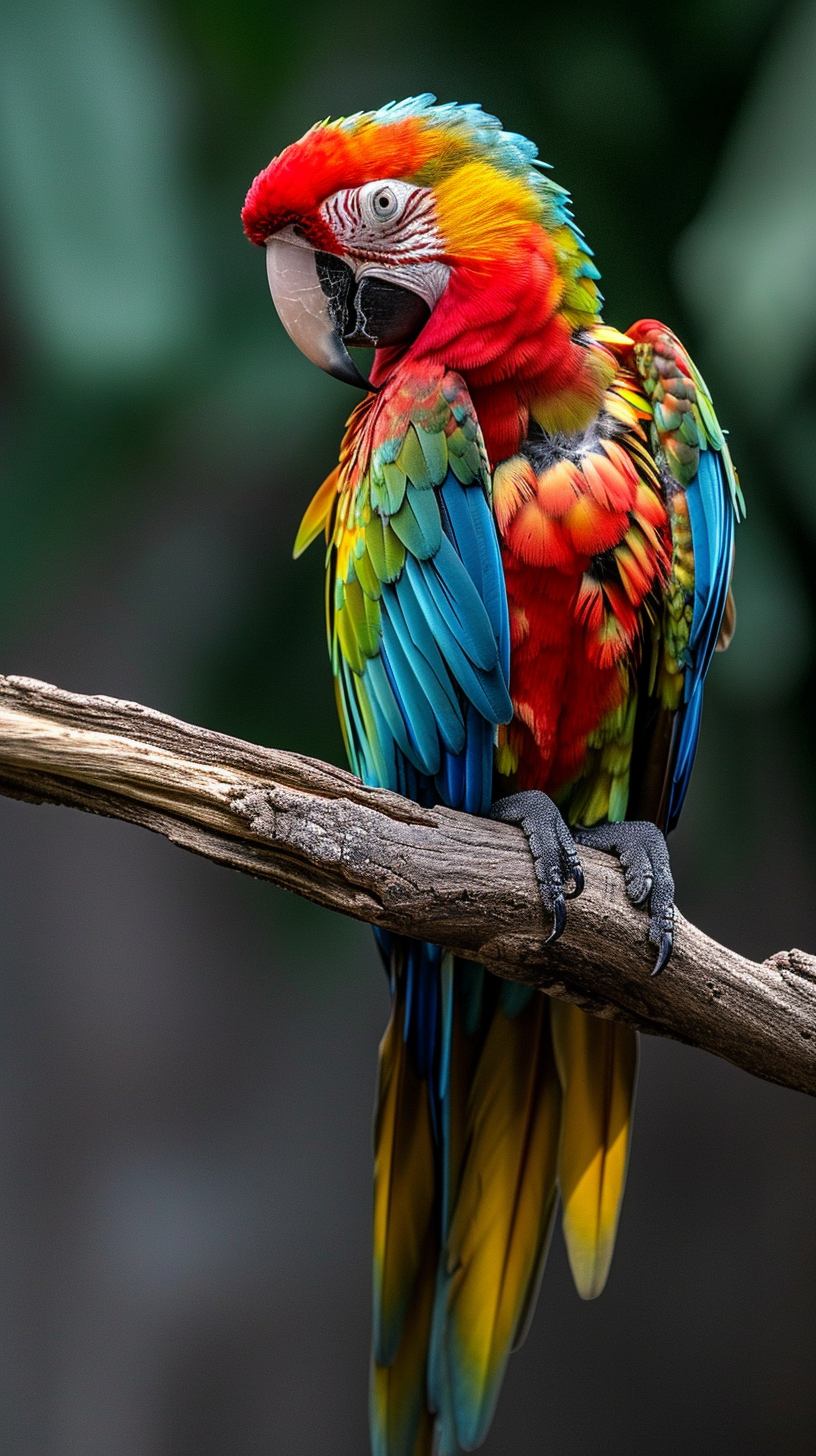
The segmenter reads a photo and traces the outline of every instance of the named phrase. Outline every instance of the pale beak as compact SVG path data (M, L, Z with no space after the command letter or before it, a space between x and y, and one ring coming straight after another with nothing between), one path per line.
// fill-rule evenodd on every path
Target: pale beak
M353 290L354 277L350 268L334 255L318 253L307 243L292 236L289 227L266 242L267 277L274 305L289 336L307 358L334 377L363 389L370 389L369 385L352 360L343 341L348 298Z
M346 345L384 347L406 343L415 338L431 314L427 304L415 291L367 272L357 278L348 263L335 254L315 250L289 226L266 241L267 273L272 298L283 325L296 345L309 359L334 377L363 389L375 388L361 374L348 352Z

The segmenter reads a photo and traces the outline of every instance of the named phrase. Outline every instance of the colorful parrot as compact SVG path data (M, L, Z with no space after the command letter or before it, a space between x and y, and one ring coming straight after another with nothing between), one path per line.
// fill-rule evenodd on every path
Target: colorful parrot
M296 541L296 556L322 532L327 542L327 626L339 714L350 764L367 784L521 825L530 843L542 896L557 937L565 923L565 901L584 887L576 844L593 845L619 855L632 902L647 903L658 972L671 951L674 892L664 834L678 821L699 735L703 683L716 645L727 645L735 620L730 590L735 524L745 507L706 383L669 328L647 319L622 334L602 322L599 274L563 189L548 177L533 145L473 105L440 105L425 95L310 129L254 179L243 212L244 231L265 250L271 295L287 332L312 362L367 392L351 414L338 462L307 510ZM637 1034L423 943L377 932L393 991L391 1017L380 1048L375 1130L373 1338L370 1411L373 1456L450 1456L479 1447L491 1423L509 1354L522 1341L532 1316L560 1193L567 1251L578 1293L593 1299L607 1279L625 1179L637 1060ZM375 346L370 381L353 364L348 346Z

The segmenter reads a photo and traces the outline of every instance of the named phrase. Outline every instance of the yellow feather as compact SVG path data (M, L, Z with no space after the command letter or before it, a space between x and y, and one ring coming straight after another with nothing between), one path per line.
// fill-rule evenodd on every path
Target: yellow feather
M473 160L464 165L437 184L434 190L440 232L445 239L449 253L455 257L491 258L511 249L526 232L529 223L538 219L541 204L537 193L525 182L498 170L485 161ZM474 210L473 198L479 198L478 210Z
M423 1261L406 1315L396 1355L390 1365L381 1365L372 1357L370 1384L370 1420L373 1456L431 1456L433 1448L434 1422L428 1407L426 1389L426 1368L438 1257L438 1242L435 1231L429 1229Z
M395 1358L406 1314L422 1261L434 1199L434 1156L427 1087L415 1071L403 1035L403 984L398 978L391 1017L380 1046L378 1091L375 1125L374 1210L374 1349L376 1361L387 1365Z
M602 343L614 348L627 349L632 347L634 341L627 335L622 333L613 327L598 323L592 330L593 336Z
M509 1352L523 1334L535 1297L552 1224L561 1097L552 1055L548 999L537 993L518 1016L508 1017L497 1007L473 1079L467 1113L466 1152L445 1252L445 1268L450 1281L447 1299L447 1362L453 1393L459 1443L470 1450L481 1442L490 1421Z
M551 1009L553 1046L563 1093L563 1106L558 1173L563 1205L563 1226L569 1261L578 1293L587 1300L596 1297L604 1287L610 1267L625 1181L637 1066L637 1034L628 1027L587 1015L577 1007L554 999Z
M321 530L325 530L328 541L328 524L337 494L340 469L339 465L330 474L316 493L303 516L296 538L293 550L295 560L305 551Z
M501 777L511 778L518 768L518 753L512 744L507 740L506 736L499 736L497 740L494 758L496 771Z
M549 433L577 433L585 429L598 412L598 398L589 393L580 393L571 388L559 391L552 391L547 395L535 400L531 403L530 410L532 416L542 429Z

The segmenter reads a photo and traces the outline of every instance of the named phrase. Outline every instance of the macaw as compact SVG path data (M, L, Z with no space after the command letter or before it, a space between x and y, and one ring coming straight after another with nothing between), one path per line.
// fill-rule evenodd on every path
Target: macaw
M726 645L735 620L730 592L734 528L745 506L704 379L670 328L645 319L623 333L603 323L594 256L573 219L569 195L548 176L533 144L474 105L440 105L426 95L313 127L255 177L242 212L246 234L265 251L271 294L286 331L313 363L366 392L351 414L338 461L302 518L295 554L323 533L327 544L327 629L340 720L351 767L366 783L523 827L554 937L564 929L567 899L584 887L578 845L593 845L619 855L631 900L649 905L648 932L660 971L671 951L674 889L664 836L677 822L696 752L704 680L716 645ZM379 932L392 992L391 1016L380 1048L375 1128L373 1326L370 1417L373 1456L453 1456L480 1446L491 1422L509 1354L523 1339L532 1316L560 1194L563 1230L576 1290L587 1300L599 1294L608 1276L625 1179L637 1062L636 1033L420 942ZM368 380L347 351L357 345L376 350Z

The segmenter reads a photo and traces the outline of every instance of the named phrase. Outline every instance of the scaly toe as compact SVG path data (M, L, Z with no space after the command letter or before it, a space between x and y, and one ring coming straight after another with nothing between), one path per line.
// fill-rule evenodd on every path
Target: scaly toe
M519 826L526 837L532 854L535 873L543 904L553 920L553 927L546 943L554 942L562 935L566 924L566 898L576 898L584 889L584 875L571 834L553 801L541 791L531 790L511 795L496 801L489 811L489 817ZM571 880L572 888L566 888Z
M657 975L665 968L673 949L674 905L674 885L665 838L653 823L639 821L626 821L619 823L606 823L574 831L577 841L616 855L623 867L627 896L635 906L649 905L649 940L658 949L657 960L651 975Z

